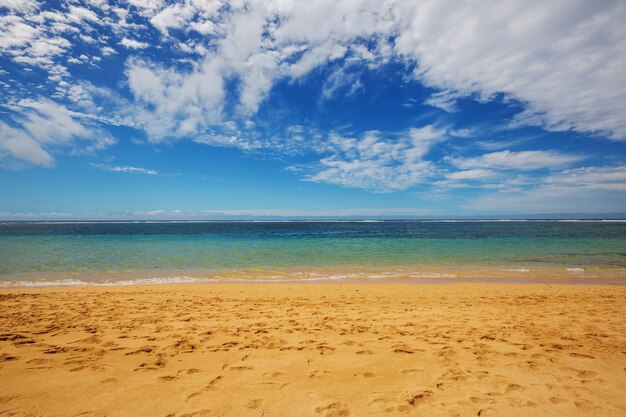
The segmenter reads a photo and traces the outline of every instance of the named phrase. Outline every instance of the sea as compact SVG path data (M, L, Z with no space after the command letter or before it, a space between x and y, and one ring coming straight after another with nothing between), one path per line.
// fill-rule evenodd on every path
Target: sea
M555 282L597 282L623 284L626 280L626 221L616 220L495 220L347 221L253 221L201 222L197 221L69 222L0 222L0 288L78 285L126 285L219 282L238 282L395 281L447 282L472 279L523 282L550 278Z

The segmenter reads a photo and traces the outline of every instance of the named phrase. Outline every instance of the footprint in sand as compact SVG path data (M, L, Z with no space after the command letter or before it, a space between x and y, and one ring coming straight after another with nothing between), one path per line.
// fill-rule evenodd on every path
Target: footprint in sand
M410 348L410 347L404 344L400 344L392 346L394 354L395 353L414 354L415 352L422 351L422 350Z
M333 352L336 349L333 347L324 345L320 345L315 348L320 352L320 355L328 354Z
M581 410L586 412L597 411L596 406L595 408L593 404L591 401L584 399L580 399L576 401L574 401L574 403L575 407Z
M510 385L509 383L505 389L505 393L508 393L516 391L524 391L527 389L522 386L514 383L511 383Z
M19 359L19 357L5 353L1 354L0 355L0 362L4 362L11 361Z
M242 371L251 370L254 368L250 366L233 366L228 369L236 371Z
M598 376L598 373L593 371L585 370L576 370L577 374L580 378L592 378Z
M590 355L583 354L575 352L571 352L573 353L569 353L570 356L578 358L582 358L595 359L595 357Z
M272 372L268 373L262 373L263 377L274 378L280 377L285 375L284 373L280 372Z
M406 391L400 394L398 397L399 400L405 403L398 407L398 411L408 411L407 406L415 407L421 404L427 403L432 401L433 391L426 389L421 390L411 391Z
M413 368L411 369L403 369L399 372L402 374L412 374L420 372L422 372L422 370Z
M486 403L495 404L496 402L497 401L491 398L484 398L473 396L471 398L470 396L470 401L475 404L482 404Z
M550 397L549 400L554 404L558 404L562 403L567 402L567 400L563 398L559 397Z
M382 404L387 403L390 401L386 398L382 397L374 397L368 404L369 406Z
M139 354L144 353L151 353L154 351L155 347L156 346L144 346L134 351L125 353L126 356Z
M0 397L0 404L6 404L12 401L21 397L20 395L14 395L10 396L4 396Z
M333 373L332 371L320 370L315 370L309 373L309 378L315 378L325 376L323 375Z
M350 416L350 412L346 405L339 401L337 401L324 406L316 407L315 410L316 413L324 413L323 417L346 417Z
M370 372L361 372L363 373L358 373L354 374L354 376L367 378L371 378L376 376L374 373Z
M246 407L252 409L256 409L262 406L264 402L262 399L252 399L246 403Z

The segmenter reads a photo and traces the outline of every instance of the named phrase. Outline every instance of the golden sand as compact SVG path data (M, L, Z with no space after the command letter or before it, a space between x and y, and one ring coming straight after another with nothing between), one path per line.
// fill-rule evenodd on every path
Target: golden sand
M598 286L462 284L438 285L392 284L283 284L241 285L237 284L19 290L0 291L0 416L320 416L622 416L626 415L626 287Z

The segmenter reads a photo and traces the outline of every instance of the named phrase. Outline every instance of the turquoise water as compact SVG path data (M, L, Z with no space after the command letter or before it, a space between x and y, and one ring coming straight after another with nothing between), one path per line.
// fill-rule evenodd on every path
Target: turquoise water
M386 268L504 267L511 268L626 268L626 222L569 222L547 221L509 222L498 221L438 222L288 222L124 223L48 223L10 222L0 224L0 279L14 279L14 274L85 273L128 271L208 271L239 269L365 267Z

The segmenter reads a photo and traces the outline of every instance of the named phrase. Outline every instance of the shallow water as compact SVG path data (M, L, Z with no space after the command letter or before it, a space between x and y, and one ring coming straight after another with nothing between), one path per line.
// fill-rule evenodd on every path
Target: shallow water
M236 274L239 279L263 275L272 276L271 270L280 278L290 279L304 271L335 271L330 275L344 274L375 269L382 273L423 273L450 275L449 270L459 269L466 272L473 269L501 271L520 274L540 270L560 270L570 274L592 270L619 271L626 267L626 222L606 221L387 221L383 222L78 222L57 223L49 222L0 222L0 280L67 279L100 279L104 276L146 279L168 276L182 281L185 275L213 277L244 270L246 274ZM255 275L253 270L264 271Z

